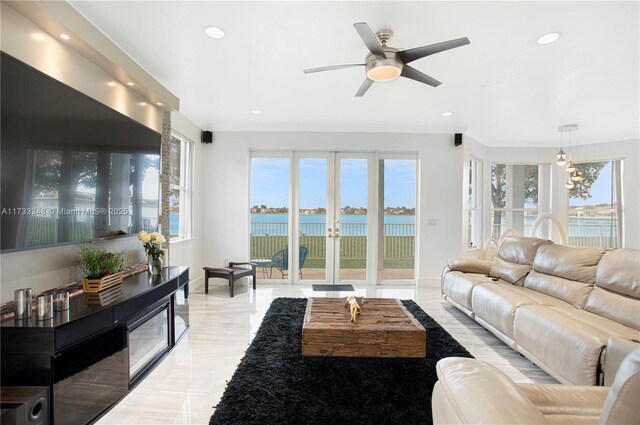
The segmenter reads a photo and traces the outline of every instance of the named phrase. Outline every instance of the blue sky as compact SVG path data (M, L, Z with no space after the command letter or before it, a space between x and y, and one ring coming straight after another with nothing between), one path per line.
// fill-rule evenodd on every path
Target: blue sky
M266 205L272 207L288 206L289 159L285 158L253 158L251 164L251 205ZM416 200L416 160L385 160L385 206L404 206L408 208L415 208ZM326 199L327 163L325 158L301 158L300 185L300 208L309 209L319 207L326 207ZM367 201L367 161L362 159L342 158L341 163L341 207L348 205L352 207L366 207Z
M289 176L290 169L288 158L253 158L251 164L251 205L266 205L270 207L288 206ZM385 160L385 206L403 206L414 209L416 202L415 192L416 160ZM326 207L326 183L327 177L326 158L302 158L301 163L300 188L300 207L306 209ZM366 160L343 158L341 162L341 208L347 205L354 207L366 206L367 186L367 174ZM580 206L610 203L611 167L609 162L601 171L597 181L593 184L590 192L593 197L586 200L570 198L570 206Z
M611 180L612 166L610 161L601 171L596 182L594 182L590 190L591 198L584 200L577 198L570 198L569 201L570 206L579 206L603 204L609 204L611 201Z

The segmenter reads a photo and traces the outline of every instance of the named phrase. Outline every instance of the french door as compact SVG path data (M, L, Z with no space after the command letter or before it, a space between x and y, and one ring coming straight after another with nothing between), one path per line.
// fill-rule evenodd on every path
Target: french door
M294 177L295 190L294 227L297 231L295 236L297 260L300 272L294 277L294 281L307 281L328 283L353 282L366 282L371 275L369 254L373 240L372 229L370 225L372 218L370 200L370 176L372 172L373 162L371 154L334 153L295 153L294 158Z
M268 157L252 157L250 201L252 206L250 257L262 266L262 279L287 280L293 283L359 283L372 284L382 281L414 281L416 224L415 217L417 192L416 181L417 175L415 155L394 156L370 153L320 152L294 152L283 158L269 152ZM285 207L273 208L268 203L276 203ZM280 177L272 181L274 174Z

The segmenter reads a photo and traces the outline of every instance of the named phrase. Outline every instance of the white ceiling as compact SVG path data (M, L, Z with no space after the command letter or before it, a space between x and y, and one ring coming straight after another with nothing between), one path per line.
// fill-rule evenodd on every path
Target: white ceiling
M638 2L226 2L141 2L73 1L74 6L156 78L181 99L181 112L202 128L215 130L284 131L430 132L444 133L465 132L488 146L556 146L559 141L557 126L570 123L580 124L579 143L591 143L638 138L640 126L640 15ZM367 50L352 25L365 20L374 31L390 27L396 35L389 45L400 48L410 48L466 36L472 44L415 61L411 65L444 83L436 89L404 78L390 83L376 83L362 99L353 97L365 77L363 67L304 75L301 69L336 64L363 63ZM537 36L554 31L563 33L559 41L545 46L536 45ZM217 40L205 36L203 29L211 24L223 28L227 36ZM254 107L264 110L262 115L249 114ZM446 118L439 116L446 110L456 115Z

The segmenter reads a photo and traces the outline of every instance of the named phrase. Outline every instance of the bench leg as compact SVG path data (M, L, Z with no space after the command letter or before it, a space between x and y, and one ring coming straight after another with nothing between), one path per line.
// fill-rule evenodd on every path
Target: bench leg
M209 273L207 272L205 272L205 294L209 293L208 292L209 284Z
M253 288L255 291L256 287L256 272L254 268L254 272L252 276L253 282Z
M229 276L230 292L230 297L234 297L234 284L233 275L231 275Z

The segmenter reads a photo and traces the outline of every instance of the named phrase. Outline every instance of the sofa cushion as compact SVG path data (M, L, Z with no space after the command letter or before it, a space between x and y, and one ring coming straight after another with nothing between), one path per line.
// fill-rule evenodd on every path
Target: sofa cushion
M533 265L533 270L542 273L567 279L591 284L595 283L596 271L596 267L606 251L604 248L593 248L571 247L554 244L548 244L540 248L537 253Z
M586 301L585 310L592 313L599 315L640 331L640 299L629 297L597 287L595 287Z
M640 251L629 249L617 249L608 252L603 256L597 268L596 275L596 286L604 288L608 290L635 298L640 299Z
M602 387L592 387L569 385L555 385L519 384L520 388L531 402L536 406L545 417L547 423L554 424L597 424L609 389Z
M487 275L490 271L491 265L491 261L472 258L458 258L456 259L448 259L448 265L449 269L453 271L459 271L467 273L475 273Z
M605 401L600 418L600 424L636 424L640 422L638 419L638 402L640 399L640 349L636 349L629 354L623 361L619 367L612 385Z
M569 317L565 312L555 311L553 306L535 305L524 305L516 310L514 321L514 336L518 346L518 351L563 383L581 385L595 385L597 381L597 374L600 357L608 339L610 333ZM574 308L569 307L574 311L579 311Z
M523 286L566 301L579 308L583 308L595 282L597 265L604 254L607 250L600 248L578 248L552 244L548 244L540 247L533 263L533 270L525 279Z
M628 249L620 249L606 252L597 266L595 286L588 298L585 306L585 310L605 317L640 331L640 251Z
M466 424L545 424L545 418L540 412L522 392L519 387L501 371L487 363L473 359L451 357L439 360L436 366L438 381L434 387L432 400L433 424L453 423Z
M458 271L451 272L448 272L444 277L442 284L442 291L447 297L447 298L470 311L471 311L471 295L474 287L481 282L491 281L492 280L483 274L469 273L465 273Z
M559 277L545 274L532 270L526 278L524 282L525 288L539 292L567 302L578 308L583 308L593 287L592 284L588 284Z
M471 303L474 314L497 330L513 340L513 321L516 310L523 305L539 304L552 305L565 305L571 307L567 304L560 300L538 292L525 288L515 286L509 283L480 283L473 290Z
M628 340L640 338L640 331L602 316L583 310L577 309L570 307L558 305L554 305L549 307L552 310L562 314L569 318L588 325L603 332L605 332L610 336L616 336Z
M513 284L518 284L522 286L521 281L530 270L539 247L545 244L551 244L551 241L542 239L517 236L508 236L503 239L499 247L495 258L490 270L490 275L496 277L503 279Z

